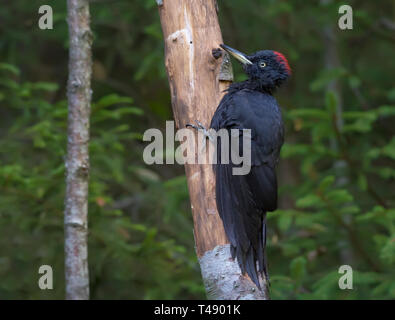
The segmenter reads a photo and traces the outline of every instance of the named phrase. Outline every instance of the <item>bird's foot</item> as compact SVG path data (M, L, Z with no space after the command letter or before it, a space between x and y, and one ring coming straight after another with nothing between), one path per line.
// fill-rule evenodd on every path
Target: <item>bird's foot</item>
M201 153L205 151L206 147L206 140L208 139L212 142L214 142L214 138L210 131L205 128L205 127L200 121L196 120L195 121L196 125L192 124L187 124L186 127L191 127L202 133L203 135L202 143L202 147L200 151Z
M212 135L209 130L207 130L203 124L200 121L196 120L195 121L196 125L192 124L186 124L186 127L191 127L195 129L203 134L204 140L208 138L209 140L213 142L214 140L213 136Z

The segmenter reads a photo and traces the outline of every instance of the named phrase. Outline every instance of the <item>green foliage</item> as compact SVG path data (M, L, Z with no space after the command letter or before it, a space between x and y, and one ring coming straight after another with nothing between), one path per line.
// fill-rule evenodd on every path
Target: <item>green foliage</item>
M341 115L340 126L337 117L338 102L332 91L325 91L325 108L310 108L294 109L285 113L288 125L304 137L301 141L285 144L282 154L283 161L297 160L300 165L301 176L294 185L284 188L282 194L294 197L294 208L279 210L269 215L269 224L277 224L278 230L269 242L269 255L277 256L279 251L283 257L290 261L290 268L285 278L283 273L273 276L273 296L277 298L320 299L394 298L395 274L393 270L395 260L394 227L393 190L388 188L389 181L393 180L395 139L387 139L391 128L385 128L393 119L394 107L382 106L363 111L351 110L344 110ZM338 286L339 275L336 270L343 264L350 264L354 270L354 289L349 291L341 291ZM311 87L317 88L316 84L322 81L313 80Z
M286 143L282 150L279 171L279 210L268 214L268 252L272 299L395 299L395 211L394 207L395 151L394 125L395 105L393 38L391 31L383 22L395 8L392 2L351 1L354 11L354 30L342 31L337 30L339 1L316 2L255 0L246 2L228 0L219 2L219 16L225 43L248 53L261 49L274 49L286 54L293 70L293 79L277 94L286 124ZM142 133L149 127L163 128L166 120L171 119L170 96L164 67L162 34L155 1L116 1L91 1L92 26L94 34L93 59L93 99L91 120L89 214L89 261L92 298L137 299L166 298L195 299L205 297L194 248L191 213L183 167L177 166L146 166L142 159ZM0 299L60 299L64 297L63 235L64 159L66 153L67 113L66 92L68 47L65 0L51 3L54 11L54 29L42 31L37 26L37 10L41 1L9 1L0 12L0 133L0 234ZM38 266L48 264L54 268L54 291L43 291L38 289ZM326 69L329 48L322 34L329 26L333 26L339 65ZM354 272L354 290L340 290L338 268L344 264L352 265ZM244 79L240 66L234 63L235 79Z
M132 131L128 123L143 115L142 109L133 106L133 99L115 94L108 94L92 104L92 124L90 150L91 164L89 202L89 258L92 298L148 298L201 297L203 293L194 252L186 249L193 246L193 238L186 208L188 196L184 177L176 177L163 182L161 178L151 170L135 164L138 151L130 152L132 142L140 138L140 134ZM0 297L5 298L62 298L64 286L63 273L63 214L64 188L64 160L66 144L67 106L64 99L52 105L44 98L58 89L56 84L42 82L30 83L20 82L17 76L19 72L15 66L3 64L0 75L0 92L7 109L7 116L16 121L4 121L3 138L0 142L2 165L0 169L0 230L7 243L3 242L0 260L0 273L3 280L0 286ZM54 267L54 292L40 291L37 285L38 267L44 263ZM177 229L188 227L188 236L177 234ZM141 217L141 212L145 212L149 215Z

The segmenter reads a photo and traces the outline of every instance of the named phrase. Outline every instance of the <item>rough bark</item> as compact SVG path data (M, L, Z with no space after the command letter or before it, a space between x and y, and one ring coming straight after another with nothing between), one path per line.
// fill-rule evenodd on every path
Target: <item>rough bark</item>
M238 264L230 258L230 244L219 245L212 250L206 252L203 256L198 259L201 267L203 279L207 295L209 299L234 300L260 300L268 298L268 292L265 283L261 279L261 285L264 291L264 292L259 291L249 278L241 275Z
M217 49L222 42L222 38L217 16L215 0L197 0L193 1L177 0L157 1L165 43L165 62L170 86L173 112L177 128L184 128L186 124L199 120L208 128L213 114L223 94L223 90L228 86L232 78L229 74L229 68L222 58L216 59L212 53L212 49ZM196 251L200 261L203 278L209 298L216 299L267 299L266 291L262 292L258 291L253 283L248 277L241 275L237 262L231 259L228 242L216 207L215 196L215 178L210 164L186 164L185 166L194 223L194 231Z
M89 0L68 0L68 20L70 45L69 52L69 76L67 90L69 112L68 117L68 140L66 166L66 190L64 223L65 233L65 265L66 299L89 299L89 282L87 252L87 225L88 201L89 155L88 151L90 106L91 96L91 52L92 34L90 29Z

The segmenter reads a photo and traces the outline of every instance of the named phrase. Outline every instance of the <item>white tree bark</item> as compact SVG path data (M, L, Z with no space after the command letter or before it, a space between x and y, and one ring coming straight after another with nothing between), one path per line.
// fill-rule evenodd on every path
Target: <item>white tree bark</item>
M230 256L230 244L219 245L212 250L205 252L203 256L199 258L199 262L208 299L225 300L265 300L270 299L266 282L259 276L262 291L258 290L258 289L247 276L241 275L240 269L238 263Z
M69 54L69 76L67 90L69 112L68 117L68 140L66 166L66 190L64 223L65 233L65 264L66 298L78 300L89 299L89 281L87 251L87 224L88 202L89 156L88 152L90 107L91 95L91 79L92 67L91 52L92 34L90 29L89 0L68 0L68 20L70 45Z

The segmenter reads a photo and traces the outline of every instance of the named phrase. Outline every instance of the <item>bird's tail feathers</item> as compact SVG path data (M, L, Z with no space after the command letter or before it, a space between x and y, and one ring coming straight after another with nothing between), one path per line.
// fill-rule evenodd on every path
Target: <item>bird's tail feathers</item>
M262 229L258 236L258 246L255 250L251 244L246 253L241 247L236 247L231 244L231 254L233 259L237 258L238 263L242 274L248 274L248 275L258 288L260 290L262 290L259 278L265 278L267 285L270 285L267 265L266 244L266 213L264 213L262 219L261 227Z

